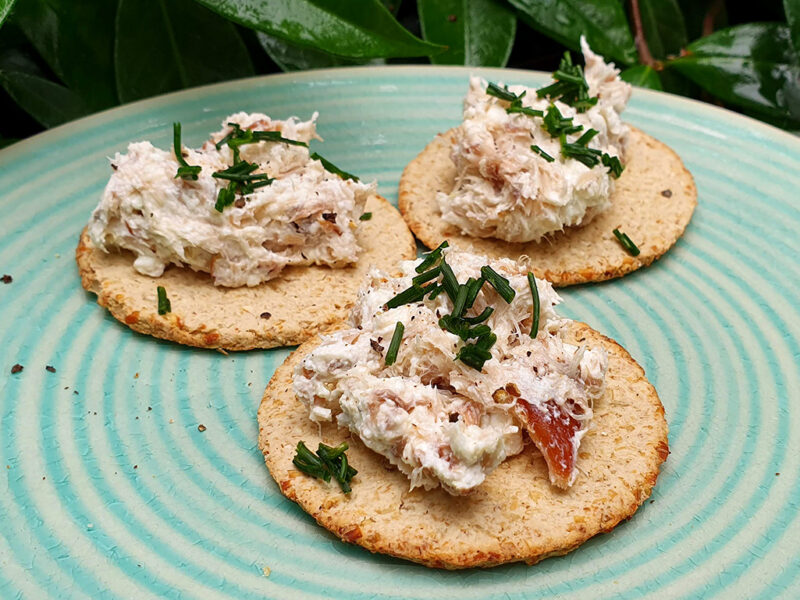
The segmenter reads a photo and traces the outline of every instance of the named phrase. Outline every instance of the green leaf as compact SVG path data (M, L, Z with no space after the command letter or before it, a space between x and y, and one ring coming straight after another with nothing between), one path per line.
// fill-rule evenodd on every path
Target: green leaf
M662 84L658 72L651 67L646 65L638 65L624 70L620 74L621 79L633 85L640 87L656 90L662 90Z
M433 64L447 64L481 66L505 66L511 52L516 31L516 15L506 5L494 0L418 0L417 6L424 40L448 46L448 51L430 57Z
M115 58L119 96L122 101L126 102L170 91L203 84L253 75L253 69L248 52L234 25L191 0L120 0L117 17Z
M378 0L196 0L202 4L231 20L245 26L285 40L297 46L319 50L342 57L361 58L425 56L443 51L442 47L420 40L399 24L383 4Z
M509 0L521 13L523 20L535 29L574 50L579 50L579 39L581 34L585 35L591 48L603 56L627 65L637 63L637 54L622 4L619 0Z
M784 8L788 25L790 30L793 47L796 53L800 54L800 0L783 0Z
M654 58L663 60L667 55L678 54L688 42L685 22L680 8L676 0L639 0L639 5L643 28L648 47Z
M787 119L800 122L800 66L790 40L790 30L786 25L773 23L756 23L742 25L718 31L689 45L689 54L669 62L668 66L676 70L710 93L728 103L777 120Z
M96 2L69 0L24 0L15 5L14 20L51 69L69 89L79 96L88 108L95 111L115 105L118 101L114 77L113 52L114 19L116 10L115 3L107 0Z
M0 0L0 25L2 25L5 21L14 5L16 0Z
M365 64L378 65L386 63L385 59L350 59L336 56L320 51L296 46L278 38L257 31L257 38L260 44L274 62L284 71L293 71Z
M52 127L84 115L88 111L80 98L66 87L39 76L19 71L0 69L0 84L13 99L27 112L45 127Z

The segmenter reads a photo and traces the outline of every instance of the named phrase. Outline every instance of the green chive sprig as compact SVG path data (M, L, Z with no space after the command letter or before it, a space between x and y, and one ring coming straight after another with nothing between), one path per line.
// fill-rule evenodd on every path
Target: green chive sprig
M173 122L173 148L175 156L179 164L175 177L179 177L183 179L197 180L198 176L201 171L201 166L197 166L189 165L184 158L182 152L183 149L181 139L181 124L178 122Z
M556 105L551 103L548 107L544 117L542 125L543 129L553 137L557 137L568 134L576 133L583 130L583 126L578 124L573 124L573 117L564 117Z
M342 491L347 494L351 492L350 481L359 472L350 466L345 452L349 447L346 441L333 448L320 442L316 453L309 450L303 441L299 441L296 447L296 453L292 461L296 468L304 473L328 482L333 478L337 481Z
M371 220L372 216L372 212L364 212L359 218L359 220L363 221L367 221Z
M614 156L604 153L601 158L602 164L608 168L612 176L616 178L620 177L623 171L624 171L624 167L621 163L618 157Z
M489 82L487 86L486 93L491 96L495 97L508 102L513 102L521 98L523 96L519 96L508 90L507 86L501 87L494 83Z
M640 250L627 234L619 231L619 229L614 229L613 232L614 235L626 251L633 256L637 256L640 254Z
M396 324L395 328L385 359L385 363L388 367L396 362L399 347L403 337L404 331L404 326L399 320Z
M441 272L441 268L437 266L412 278L412 285L420 285L424 283L432 280L438 277Z
M157 309L159 315L164 315L171 312L171 305L170 301L167 296L166 289L162 286L157 286Z
M540 316L540 300L534 274L528 271L527 277L532 297L532 324L530 334L530 338L536 338L538 333Z
M434 266L438 263L442 256L442 251L449 246L448 242L444 241L435 249L425 255L422 261L415 269L416 273L421 273Z
M320 161L325 169L326 170L340 177L345 180L349 179L357 182L361 180L358 177L339 168L329 161L314 151L310 156L311 159Z
M589 87L587 83L581 66L573 64L570 54L567 50L562 58L558 68L553 74L554 83L538 90L536 95L541 98L547 96L553 101L558 100L573 107L579 112L584 112L597 103L599 98L589 96Z
M490 266L486 265L481 268L481 273L483 277L497 292L505 301L505 302L510 304L513 300L516 294L515 290L509 285L509 280L504 277L492 269Z
M541 148L540 146L536 145L530 145L530 149L540 156L548 162L554 162L555 159Z
M423 299L426 294L431 290L427 286L423 288L416 284L413 284L412 286L402 291L386 302L385 307L388 309L392 309L407 304L417 302Z

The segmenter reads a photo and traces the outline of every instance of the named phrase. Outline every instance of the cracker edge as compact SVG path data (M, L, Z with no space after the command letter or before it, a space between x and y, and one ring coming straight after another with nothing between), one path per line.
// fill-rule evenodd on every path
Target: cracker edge
M75 253L83 289L97 295L97 303L108 310L114 318L136 332L180 344L199 348L238 351L274 348L301 344L316 334L329 330L343 322L348 312L347 306L339 314L333 313L327 318L305 328L293 328L290 323L274 323L269 337L221 335L213 329L202 329L192 330L185 327L178 314L158 315L153 307L130 306L123 295L110 293L103 285L103 281L92 266L91 255L96 249L87 245L88 239L87 227L83 227ZM399 255L397 261L415 259L417 254L416 243L411 232L407 229L407 246ZM386 199L376 193L373 197L379 200L385 208L401 217L397 209ZM308 266L308 273L313 274L315 269L329 269L323 266ZM198 274L197 281L205 284L206 276ZM155 286L159 278L153 278ZM357 290L353 290L353 298Z
M692 174L685 166L681 158L672 148L635 127L630 126L631 131L644 137L655 143L674 158L691 186L693 200L682 230L674 240L654 253L643 253L635 257L626 254L616 267L611 269L596 269L590 265L576 271L545 269L535 269L535 276L549 280L555 287L564 287L577 284L604 281L621 277L651 264L673 247L682 236L692 217L697 205L697 188ZM398 207L410 229L419 240L428 248L434 248L444 241L453 237L438 237L434 228L428 228L425 222L416 216L414 212L415 201L420 194L414 191L414 183L409 180L411 172L434 156L439 156L440 146L444 142L448 149L456 128L452 128L437 135L404 169L400 179L398 191ZM497 239L495 244L499 249L522 245ZM524 250L502 253L513 258L526 254ZM569 234L559 238L555 243L569 243ZM552 241L530 242L534 246ZM457 233L458 236L469 240L470 236ZM471 238L486 240L492 238ZM447 157L449 161L449 151Z

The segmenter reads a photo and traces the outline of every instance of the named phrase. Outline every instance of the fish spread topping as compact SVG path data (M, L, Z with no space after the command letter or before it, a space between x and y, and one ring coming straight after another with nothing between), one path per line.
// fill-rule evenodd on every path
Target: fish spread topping
M560 317L554 310L560 299L549 282L533 278L525 261L491 260L466 252L440 248L423 260L401 262L399 278L373 269L359 293L346 329L324 336L321 343L295 368L294 389L314 422L334 422L356 434L367 447L384 456L410 478L411 487L433 488L440 485L451 494L460 495L474 490L503 460L522 451L525 430L545 457L552 483L565 489L575 481L578 446L591 421L593 401L603 395L607 358L604 349L572 345L563 340L571 321Z
M538 90L518 85L502 88L472 76L464 105L463 122L456 130L451 156L457 170L454 189L449 193L439 192L437 199L443 219L467 234L478 237L493 237L512 242L538 241L548 234L588 222L609 206L615 178L621 173L623 155L630 128L619 119L631 94L631 86L619 78L619 71L592 51L582 38L581 44L585 62L585 73L566 56L554 77L557 83Z
M338 268L357 261L360 249L354 234L368 196L375 193L376 185L362 183L309 150L308 143L316 138L316 113L306 122L293 117L280 122L262 114L237 113L224 120L222 129L199 149L182 148L177 123L175 147L170 151L158 149L146 141L129 144L126 154L118 154L111 159L113 173L87 227L93 245L105 251L124 249L135 253L134 269L143 274L158 278L169 263L209 273L217 286L254 286L273 278L287 265L329 265Z

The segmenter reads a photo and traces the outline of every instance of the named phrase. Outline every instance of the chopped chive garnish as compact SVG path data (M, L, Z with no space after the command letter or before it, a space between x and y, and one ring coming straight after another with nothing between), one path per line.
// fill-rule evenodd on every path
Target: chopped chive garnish
M459 284L451 268L443 258L440 265L442 277L442 283L444 290L448 295L450 297L451 301L455 303L458 294Z
M504 277L492 269L490 266L486 265L481 268L481 273L483 277L497 292L507 303L511 303L513 300L516 294L513 288L509 285L509 281Z
M364 221L366 221L371 220L372 216L372 212L364 212L359 218L359 220Z
M482 337L476 342L476 346L481 349L488 351L493 347L497 340L497 334L491 333L487 335Z
M235 200L234 184L232 184L226 188L221 188L218 193L217 199L215 205L215 210L222 213L224 208L233 204Z
M528 271L527 277L532 297L532 324L530 334L530 338L536 338L538 332L540 316L540 299L534 274Z
M181 124L178 122L173 122L173 148L175 156L180 166L177 171L175 177L180 177L184 179L198 180L198 175L201 171L201 166L193 166L188 164L184 158L182 153L181 132Z
M404 327L402 323L398 321L396 324L395 328L385 359L385 364L388 366L393 364L396 360L399 348L404 332Z
M580 162L589 168L592 168L600 162L602 154L600 150L585 147L576 143L567 143L562 133L561 140L561 154L566 158L572 158Z
M237 154L240 146L261 142L277 142L304 147L308 147L308 143L283 137L279 131L263 131L244 129L237 123L229 122L228 124L232 129L228 134L215 144L217 150L221 149L222 145L227 144Z
M579 145L586 146L590 140L596 136L599 132L593 128L584 132L575 142L575 143Z
M474 325L482 323L488 319L494 311L494 308L487 306L478 316L472 317L465 317L463 320L469 324Z
M171 305L170 301L167 296L166 289L162 286L157 286L157 300L158 314L163 315L171 312Z
M325 170L338 176L345 180L349 179L357 182L361 180L358 177L352 174L342 170L337 167L332 163L317 153L315 151L309 155L312 160L317 160L321 162Z
M425 255L422 262L415 268L416 272L420 274L436 264L441 258L443 249L449 246L448 242L444 241L435 249Z
M548 162L552 162L556 159L547 153L537 145L530 145L530 149L540 156Z
M468 285L464 285L459 287L457 295L454 301L453 308L451 312L452 315L460 318L464 311L466 301L469 290Z
M613 229L613 233L623 248L633 256L637 256L640 254L640 250L627 234L621 232L617 229Z
M464 340L468 339L469 326L463 319L450 315L445 315L439 319L438 323L441 328L459 337Z
M476 280L473 278L469 278L466 284L468 291L465 303L465 310L469 310L473 306L479 292L486 281L481 277Z
M508 90L507 86L501 87L494 83L489 82L487 86L486 93L491 96L493 96L506 101L512 102L516 100L521 97Z
M296 453L292 461L296 468L304 473L323 480L329 483L332 477L336 479L343 492L348 494L351 490L350 481L359 472L350 466L345 453L349 446L345 441L340 446L333 447L320 443L316 453L311 452L301 440L296 447Z
M587 83L581 66L573 64L569 52L565 52L558 69L553 73L554 83L538 90L536 95L540 98L547 96L553 101L558 100L574 107L579 112L584 112L589 108L597 103L598 97L589 97L589 87Z
M624 167L617 156L611 156L604 152L601 159L603 165L607 167L612 175L617 178L623 173Z
M491 354L488 350L478 346L477 344L465 344L457 353L456 358L471 367L479 371L481 371L486 361L491 359Z
M429 298L430 300L434 300L438 295L444 291L444 286L440 285L431 285L433 286L428 286L428 287L433 288L430 293ZM427 290L427 286L425 289Z
M423 273L412 278L412 285L420 285L438 277L441 271L440 267L437 266L430 270Z
M505 111L510 114L519 113L524 114L528 116L535 117L544 117L544 111L527 107L521 105L521 103L517 104L515 100Z
M489 326L484 324L480 324L470 329L468 334L468 338L476 338L483 339L490 335L492 332Z
M563 134L577 133L583 129L583 125L574 125L572 117L564 117L559 110L554 104L550 104L546 112L543 120L542 127L553 137L558 137Z
M392 309L407 304L419 301L430 291L415 284L408 288L402 291L386 302L385 307L388 309Z

